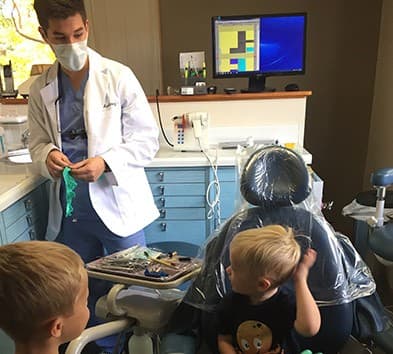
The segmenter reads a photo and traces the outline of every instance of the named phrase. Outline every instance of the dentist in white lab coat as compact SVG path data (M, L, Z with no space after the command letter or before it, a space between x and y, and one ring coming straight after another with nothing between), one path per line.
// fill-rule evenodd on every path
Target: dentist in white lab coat
M88 157L101 157L106 163L108 172L101 171L102 174L95 175L96 180L89 183L89 193L93 207L104 223L113 233L122 237L135 233L152 222L159 214L154 202L144 169L152 160L158 149L158 128L143 90L130 69L116 62L104 58L94 51L88 48L89 74L84 95L84 118L88 143ZM60 98L58 87L58 76L59 64L57 60L50 69L37 78L31 88L29 98L29 120L30 138L29 147L32 159L40 174L52 180L50 188L50 202L47 235L47 240L54 240L60 232L63 215L59 197L61 180L60 175L52 175L47 165L48 155L52 150L61 151L62 145L58 102Z
M29 95L28 119L30 132L29 147L33 162L41 174L51 180L47 239L64 243L79 253L86 263L106 254L130 247L136 243L145 244L143 228L159 216L144 170L154 157L158 149L158 128L145 95L137 79L128 67L103 57L87 47L88 23L83 0L35 0L34 5L40 25L39 30L44 40L50 45L58 60L32 84ZM71 169L71 174L78 183L71 216L65 216L66 190L62 175L66 167ZM98 323L94 315L95 301L108 290L106 285L90 278L89 283L89 304L91 316L88 326ZM111 353L116 339L110 338L97 342L103 351Z

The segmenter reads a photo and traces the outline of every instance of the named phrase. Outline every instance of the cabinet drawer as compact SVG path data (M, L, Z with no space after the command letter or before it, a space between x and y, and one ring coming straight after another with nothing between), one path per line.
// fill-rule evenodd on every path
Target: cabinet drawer
M41 197L41 189L39 188L34 191L16 202L7 209L3 211L3 216L6 228L15 222L27 212L31 212L38 213L39 206L39 202L42 198Z
M19 236L15 239L11 241L9 241L9 243L13 243L25 241L30 241L35 239L31 233L32 230L27 230L24 232Z
M149 181L149 183L173 183L196 182L200 182L205 183L206 177L206 170L203 168L196 169L194 168L185 169L181 168L174 168L172 169L147 169L146 172L147 178Z
M202 220L198 221L194 221L186 220L184 221L156 221L151 224L146 228L145 227L146 240L148 244L158 242L177 241L181 241L191 243L199 246L204 242L206 233L205 225L205 221Z
M155 203L158 208L164 208L162 207L170 208L174 207L193 208L204 208L205 206L205 196L189 196L185 197L169 196L162 196L160 197L155 197Z
M23 233L31 227L36 223L38 218L37 214L32 213L28 213L20 218L5 230L6 242L9 243L14 242L15 238L16 239Z
M236 169L233 167L219 167L217 171L217 176L218 174L219 181L230 181L232 182L236 180Z
M154 196L171 196L169 195L176 196L186 196L205 195L205 184L199 183L194 183L190 184L151 184L151 189Z
M205 218L205 208L160 208L159 211L160 213L159 220L164 220L162 219L171 220L204 220Z
M204 183L206 178L206 173L205 169L179 169L173 168L175 169L146 169L146 172L149 183L173 183L196 182L200 182Z

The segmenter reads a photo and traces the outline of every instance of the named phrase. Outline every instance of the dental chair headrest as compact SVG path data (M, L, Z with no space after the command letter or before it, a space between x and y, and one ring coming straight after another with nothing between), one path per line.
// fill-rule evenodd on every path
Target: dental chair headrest
M309 174L306 166L301 156L292 150L278 146L268 146L260 149L252 154L244 166L240 182L240 190L245 200L251 204L269 209L297 204L305 200L310 193L309 182Z

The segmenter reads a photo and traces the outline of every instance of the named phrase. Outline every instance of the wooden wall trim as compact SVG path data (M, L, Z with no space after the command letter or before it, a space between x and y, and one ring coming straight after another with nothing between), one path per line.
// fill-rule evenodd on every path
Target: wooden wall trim
M200 95L190 95L158 96L159 102L178 102L201 101L218 101L241 100L273 99L298 98L302 98L313 95L311 91L292 91L290 92L277 92L255 93L228 94L222 94ZM156 98L155 96L148 96L148 102L155 102Z

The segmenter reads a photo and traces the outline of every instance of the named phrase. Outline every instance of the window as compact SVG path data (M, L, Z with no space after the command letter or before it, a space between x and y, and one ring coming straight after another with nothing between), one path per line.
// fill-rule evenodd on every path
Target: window
M48 45L44 43L38 31L38 21L33 6L33 0L0 0L0 65L7 65L11 60L15 87L16 88L23 82L29 78L32 64L48 64L54 61L55 57Z

